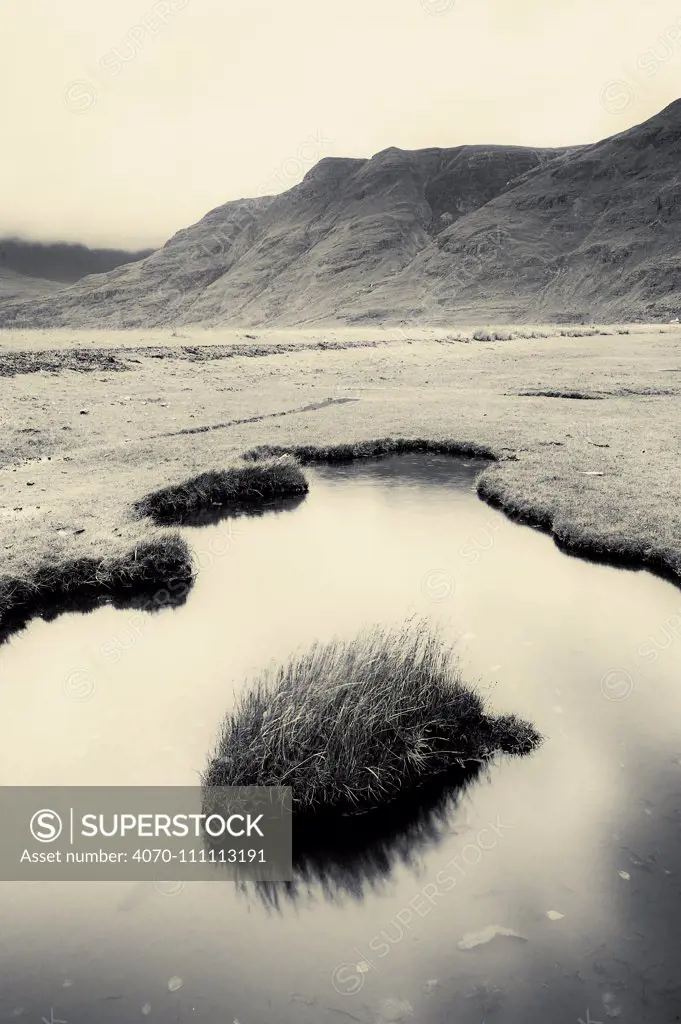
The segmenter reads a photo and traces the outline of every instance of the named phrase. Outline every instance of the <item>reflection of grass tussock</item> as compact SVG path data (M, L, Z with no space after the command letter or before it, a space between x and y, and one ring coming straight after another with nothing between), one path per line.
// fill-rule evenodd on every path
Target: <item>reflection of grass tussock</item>
M498 456L487 446L468 441L389 438L332 445L308 445L290 446L260 445L245 452L243 458L251 463L285 454L293 455L301 464L350 462L359 459L368 459L400 454L421 453L473 457L495 460Z
M182 524L207 509L220 507L225 513L257 509L281 500L306 493L309 487L300 467L293 458L283 457L259 463L249 463L224 470L207 472L176 485L171 485L146 495L135 504L135 511L140 515L149 516L159 523Z
M453 817L461 800L483 772L483 764L472 762L439 776L389 804L360 815L327 814L295 817L292 857L293 880L288 882L241 883L240 887L245 894L258 900L269 908L279 910L285 902L312 901L319 895L331 902L341 902L347 897L361 900L368 891L379 891L399 864L418 870L421 855L431 846L436 845L451 835Z
M183 539L176 535L169 535L149 541L124 554L105 559L83 557L67 562L42 566L31 574L21 578L0 577L0 642L24 626L35 616L50 620L67 611L87 611L107 603L120 607L142 607L152 609L182 604L194 582L194 570L189 549Z
M400 627L366 630L353 640L318 643L275 669L265 671L237 702L234 710L225 718L215 754L204 775L204 786L292 786L294 810L308 812L331 809L350 811L378 807L416 787L435 774L469 762L486 762L497 750L514 755L529 752L541 739L532 726L510 715L498 719L487 714L481 697L462 683L451 651L426 624L417 622Z

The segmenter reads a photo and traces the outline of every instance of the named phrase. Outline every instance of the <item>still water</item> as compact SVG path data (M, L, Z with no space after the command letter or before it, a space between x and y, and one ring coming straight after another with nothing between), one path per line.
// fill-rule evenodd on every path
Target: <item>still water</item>
M397 623L410 614L430 615L457 644L464 678L478 685L495 712L514 712L532 721L547 739L537 753L520 760L499 759L442 812L355 851L347 863L328 856L289 892L239 891L230 882L156 886L150 883L0 883L0 1019L95 1024L150 1019L261 1024L414 1021L430 1024L626 1021L664 1023L681 1015L678 944L681 926L681 594L654 577L567 558L541 533L512 523L477 500L472 484L479 465L441 457L404 456L347 467L309 471L310 495L294 509L184 530L203 569L185 607L153 614L109 609L34 623L0 650L0 785L180 785L197 783L225 710L250 674L312 640L351 635L370 622Z

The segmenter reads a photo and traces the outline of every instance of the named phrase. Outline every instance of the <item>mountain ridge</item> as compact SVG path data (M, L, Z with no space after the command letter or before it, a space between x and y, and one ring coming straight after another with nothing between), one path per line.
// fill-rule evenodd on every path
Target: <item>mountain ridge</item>
M681 308L681 177L681 99L643 123L597 143L552 149L494 145L402 150L392 146L368 158L325 157L310 169L299 184L279 195L231 201L208 212L199 222L179 231L147 258L80 281L44 301L0 302L0 326L149 327L175 324L292 326L315 323L447 323L464 319L528 320L633 319L665 317Z

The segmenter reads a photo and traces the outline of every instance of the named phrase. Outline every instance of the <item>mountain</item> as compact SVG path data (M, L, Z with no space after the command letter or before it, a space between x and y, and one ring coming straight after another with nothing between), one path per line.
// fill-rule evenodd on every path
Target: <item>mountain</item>
M149 256L155 250L147 249L133 252L114 249L92 249L80 244L30 242L20 238L0 238L0 271L9 271L29 277L70 284L88 275L107 272L120 265L141 260Z
M55 282L18 274L13 271L4 269L0 265L0 301L9 299L19 301L41 295L47 295L59 290L62 286Z
M597 144L554 150L498 146L477 146L409 151L390 148L369 159L329 158L320 161L297 186L278 196L233 201L217 208L143 260L82 280L46 301L0 303L0 326L143 327L178 323L254 325L292 325L326 321L346 323L392 322L435 323L498 321L667 318L681 309L681 180L681 100L646 122Z
M593 318L612 320L649 319L679 314L681 297L681 100L648 121L602 142L579 149L552 162L447 229L396 278L375 289L372 298L379 309L400 308L400 294L412 298L426 290L423 306L425 313L437 309L483 311L499 319L570 320Z

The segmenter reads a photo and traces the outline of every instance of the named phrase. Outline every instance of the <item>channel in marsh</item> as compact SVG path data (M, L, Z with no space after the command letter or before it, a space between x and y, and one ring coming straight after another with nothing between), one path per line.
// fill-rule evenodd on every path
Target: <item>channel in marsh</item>
M32 624L0 649L0 784L191 784L197 782L218 735L220 723L250 677L314 642L353 637L368 623L397 624L412 614L436 621L458 653L463 679L476 685L495 715L516 714L535 725L546 741L528 757L496 760L355 833L302 835L296 881L287 887L235 889L231 884L18 886L0 882L3 966L0 1017L22 1007L27 1016L122 1023L139 1019L145 1006L161 1019L310 1024L350 1020L474 1024L497 1017L508 1024L555 1019L635 1019L665 1020L677 1012L676 944L681 918L675 889L681 856L679 780L681 774L679 592L659 578L568 558L541 532L511 522L478 499L473 486L479 463L435 455L406 455L331 467L306 466L309 495L295 510L181 529L200 571L184 605L154 614L108 607ZM45 920L69 922L57 934Z

